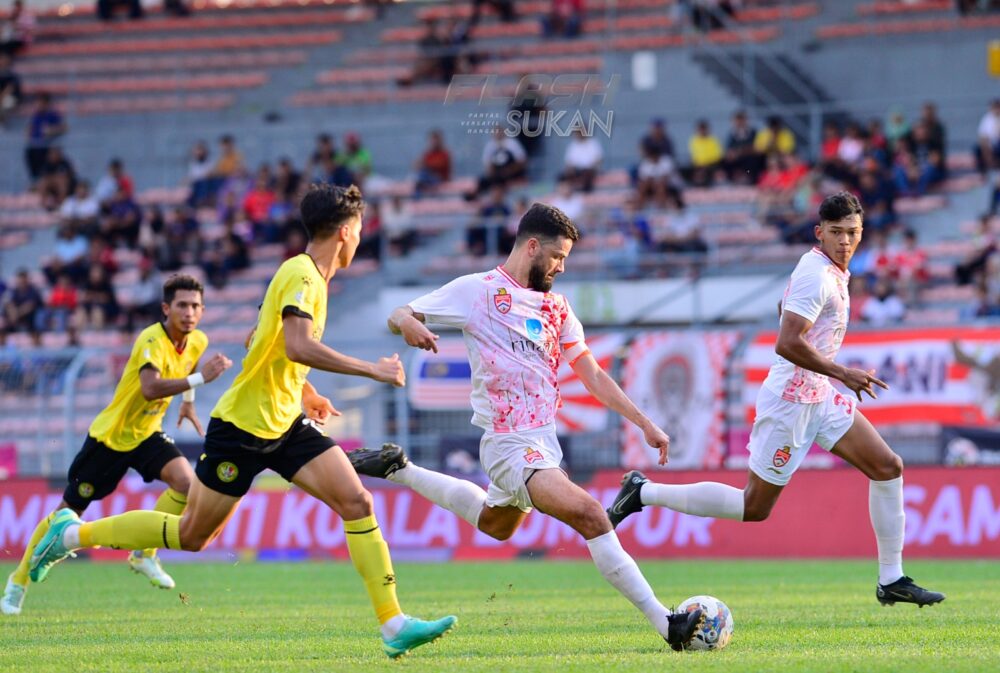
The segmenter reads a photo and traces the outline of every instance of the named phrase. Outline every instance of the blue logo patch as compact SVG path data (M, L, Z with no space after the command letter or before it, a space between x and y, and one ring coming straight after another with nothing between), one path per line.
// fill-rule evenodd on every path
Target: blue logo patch
M530 318L525 320L525 325L528 336L532 341L537 341L541 340L543 333L543 328L540 320L534 318Z

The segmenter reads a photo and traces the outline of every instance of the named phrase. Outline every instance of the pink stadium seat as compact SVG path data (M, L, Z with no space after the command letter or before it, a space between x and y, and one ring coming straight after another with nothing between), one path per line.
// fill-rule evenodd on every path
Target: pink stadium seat
M300 47L310 45L330 44L341 40L341 34L336 31L329 30L316 32L299 32L264 34L253 33L206 37L160 38L58 43L44 43L32 46L33 56L58 56L190 51L201 50L222 50L285 47Z

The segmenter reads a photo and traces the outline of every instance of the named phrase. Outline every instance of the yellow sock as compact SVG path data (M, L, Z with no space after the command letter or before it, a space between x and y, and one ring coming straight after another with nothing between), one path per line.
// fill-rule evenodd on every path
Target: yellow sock
M154 511L181 516L187 504L187 496L171 488L167 488L159 497L154 507ZM155 556L157 550L155 547L142 550L143 556L150 557Z
M383 538L374 515L362 519L351 521L344 521L347 545L353 563L364 582L380 624L384 624L393 617L402 614L396 595L396 583L388 548Z
M93 547L104 546L117 549L128 549L132 550L161 547L172 549L180 549L179 525L180 516L153 511L133 511L80 525L79 535L81 547Z
M41 520L35 529L28 543L26 550L13 574L13 581L19 585L26 586L29 581L30 559L35 548L42 536L48 531L50 522L54 513L51 513Z

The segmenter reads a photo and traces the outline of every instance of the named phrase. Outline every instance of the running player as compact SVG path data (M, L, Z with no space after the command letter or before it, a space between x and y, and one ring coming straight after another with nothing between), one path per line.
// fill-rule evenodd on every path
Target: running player
M194 406L194 389L215 379L232 364L224 355L217 354L207 361L199 373L193 373L208 344L207 336L197 328L204 310L202 285L189 275L175 275L164 284L162 309L164 320L148 327L139 334L111 402L94 420L82 448L69 468L68 483L57 511L66 507L81 516L91 502L102 499L113 492L129 468L136 469L148 483L158 478L169 485L156 502L155 511L179 515L184 509L193 476L191 466L162 429L162 420L174 394L184 393L177 424L188 419L199 433L203 434ZM18 566L8 579L0 605L0 611L9 615L20 614L29 582L29 563L37 542L47 531L54 512L38 523ZM162 569L155 548L133 551L127 559L132 570L146 576L154 586L169 590L175 586L174 580Z
M742 490L716 482L676 485L651 483L639 470L625 474L622 488L607 514L615 526L645 505L658 505L689 514L747 521L765 521L782 492L814 442L856 467L870 479L869 511L877 542L879 574L876 597L884 606L900 602L923 606L941 602L945 595L921 588L902 572L902 553L904 541L903 464L861 412L852 398L835 391L828 378L839 380L862 401L862 392L876 398L874 386L889 388L870 371L842 366L834 362L846 332L849 312L848 265L862 237L863 210L857 198L846 191L825 198L819 209L819 223L814 230L820 244L802 256L792 275L780 306L780 331L775 349L777 357L757 396L756 415L749 442L750 460L747 486Z
M83 524L70 509L58 511L47 534L40 541L31 562L31 574L43 573L77 548L101 546L138 549L161 543L165 548L201 551L218 535L259 472L270 468L326 504L343 519L350 556L366 587L381 626L384 651L393 659L444 634L457 621L452 615L430 623L404 616L399 606L389 552L374 515L371 495L365 490L341 449L312 424L334 412L332 405L305 381L311 367L331 372L361 376L402 387L406 379L397 354L369 363L342 354L320 343L326 323L328 283L337 271L350 265L360 241L364 203L357 187L343 188L314 184L301 202L301 216L310 241L305 252L282 263L269 284L240 374L214 408L206 437L204 454L198 464L187 507L182 516L142 510Z
M660 603L633 559L624 551L600 504L561 470L562 453L553 423L560 401L556 370L564 357L591 392L603 403L641 428L647 441L666 460L670 438L638 409L600 367L586 346L583 329L564 297L550 290L580 234L565 214L553 207L535 203L521 219L513 251L503 265L487 272L463 276L393 312L388 326L411 346L436 351L437 336L425 326L425 321L462 329L472 366L474 424L484 430L479 457L491 480L488 492L469 482L421 468L409 461L400 446L387 445L381 450L358 450L349 455L359 473L388 479L407 486L498 540L509 539L533 507L567 524L584 537L594 561L603 576L644 614L657 631L676 651L684 647L703 618L701 611L674 615Z

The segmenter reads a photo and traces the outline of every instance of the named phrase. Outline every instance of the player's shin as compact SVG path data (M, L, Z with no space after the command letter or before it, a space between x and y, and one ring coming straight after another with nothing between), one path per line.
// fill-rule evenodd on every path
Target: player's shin
M49 514L39 522L31 536L25 551L21 559L12 576L13 581L17 584L23 586L27 586L29 579L30 561L35 548L39 541L49 529L49 524L54 513Z
M389 480L407 486L434 503L456 514L474 527L478 527L479 518L486 500L486 491L471 482L422 468L410 462L407 466L397 471L389 477Z
M624 550L615 532L612 531L586 541L594 562L604 578L641 611L661 636L667 637L669 625L667 617L669 612L659 601L635 562Z
M187 504L187 496L171 488L167 488L158 498L153 509L155 511L178 516L182 514ZM156 553L156 547L151 547L142 550L142 556L147 557L153 557Z
M879 569L879 583L883 585L891 584L903 576L902 553L904 543L905 517L903 505L903 480L901 476L891 480L870 482L869 501L870 517L877 541Z
M156 548L180 549L180 516L153 511L133 511L72 527L67 529L63 542L68 549L100 546L130 550Z
M377 617L381 625L390 627L401 621L402 613L396 595L396 584L389 551L374 515L361 519L344 522L347 546L353 563L364 582ZM396 634L382 634L391 637Z
M744 513L744 494L742 490L725 484L710 482L676 485L647 482L642 485L640 496L642 504L662 506L678 512L699 516L742 520Z

